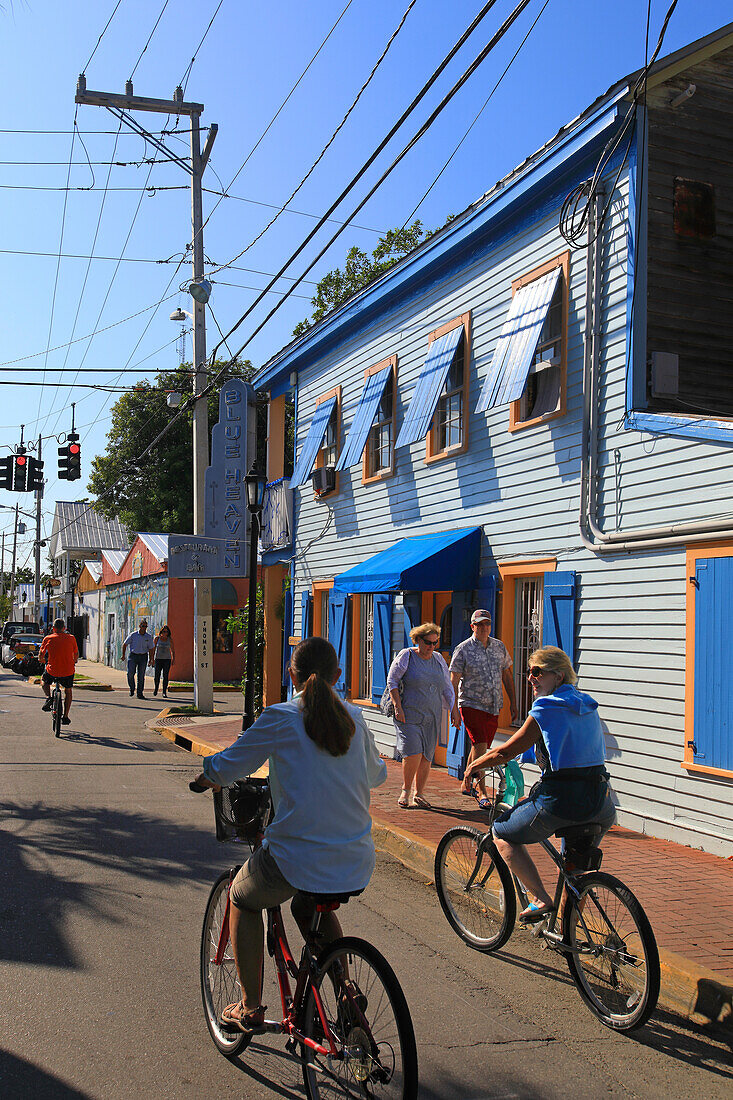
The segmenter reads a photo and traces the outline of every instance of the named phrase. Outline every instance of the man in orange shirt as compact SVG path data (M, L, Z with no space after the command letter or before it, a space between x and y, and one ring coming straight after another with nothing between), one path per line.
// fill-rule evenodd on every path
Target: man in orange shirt
M75 665L78 659L78 649L75 637L67 632L63 618L59 618L54 621L53 632L46 636L41 644L39 655L41 661L46 660L46 668L42 676L42 688L47 700L41 708L45 711L50 711L52 706L50 695L50 685L56 680L64 688L65 694L64 714L61 722L66 725L71 724L69 715L72 699L72 688L74 677Z

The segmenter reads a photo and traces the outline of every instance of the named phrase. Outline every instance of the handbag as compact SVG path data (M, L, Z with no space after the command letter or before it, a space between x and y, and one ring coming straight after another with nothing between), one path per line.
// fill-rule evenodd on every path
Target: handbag
M379 709L382 714L394 720L395 716L395 711L394 704L389 689L386 685L379 703ZM398 683L398 691L401 699L402 698L404 690L403 678ZM409 657L408 659L408 668L409 666Z

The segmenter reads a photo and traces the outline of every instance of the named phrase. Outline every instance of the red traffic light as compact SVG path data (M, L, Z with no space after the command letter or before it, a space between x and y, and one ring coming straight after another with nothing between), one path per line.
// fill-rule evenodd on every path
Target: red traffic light
M71 443L68 448L69 454L74 455L79 454L81 449L79 443Z
M22 455L17 455L15 461L17 466L22 466L26 465L27 461L26 457Z

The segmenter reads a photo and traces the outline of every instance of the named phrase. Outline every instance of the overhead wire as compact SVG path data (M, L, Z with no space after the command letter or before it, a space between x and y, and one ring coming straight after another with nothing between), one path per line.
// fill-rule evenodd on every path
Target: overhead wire
M223 3L223 0L220 0L208 24L204 33L197 46L184 74L182 79L179 82L179 86L182 88L184 99L188 81L197 56L214 22Z
M117 0L116 4L103 29L94 47L86 64L82 70L82 72L86 72L87 69L98 49L100 44L116 13L121 4L122 0Z
M397 26L388 40L367 78L358 91L340 122L318 155L283 205L257 235L228 263L209 272L209 276L228 267L247 253L277 221L283 211L300 191L321 161L349 118L380 67L391 47L404 25L417 0L410 1Z
M144 54L147 50L158 26L167 7L170 0L164 0L163 6L159 14L147 40L137 59L128 79L132 82L135 73Z

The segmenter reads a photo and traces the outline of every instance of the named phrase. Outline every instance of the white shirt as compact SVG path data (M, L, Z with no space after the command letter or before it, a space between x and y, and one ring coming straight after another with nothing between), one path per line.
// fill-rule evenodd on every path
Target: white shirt
M299 695L288 702L267 707L253 725L230 747L204 759L203 770L208 779L225 786L254 772L269 758L270 783L275 814L263 841L286 879L295 888L315 893L346 892L363 889L368 883L376 862L371 834L370 789L383 784L388 772L358 708L344 704L355 722L355 732L346 755L335 757L317 747L305 732Z

